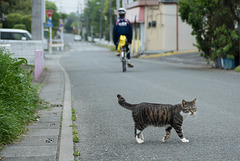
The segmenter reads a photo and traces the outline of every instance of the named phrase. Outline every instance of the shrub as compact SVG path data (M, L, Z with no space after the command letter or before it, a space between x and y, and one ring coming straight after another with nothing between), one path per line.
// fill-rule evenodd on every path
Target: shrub
M22 65L27 63L27 60L23 58L18 59L10 57L12 54L4 48L0 48L0 130L0 146L4 144L9 143L18 138L18 136L24 132L25 127L29 122L35 118L34 112L40 107L41 99L40 100L37 86L32 84L32 75L23 68Z
M21 17L21 24L24 24L26 26L26 30L28 30L31 34L31 19L32 15L31 14L29 15L25 15Z
M240 72L240 66L239 66L235 68L236 72Z
M21 19L22 15L18 13L11 13L7 15L7 19L5 23L7 29L8 28L14 28L12 27L16 24L21 24Z
M26 26L23 24L17 24L12 27L15 29L21 29L26 30Z

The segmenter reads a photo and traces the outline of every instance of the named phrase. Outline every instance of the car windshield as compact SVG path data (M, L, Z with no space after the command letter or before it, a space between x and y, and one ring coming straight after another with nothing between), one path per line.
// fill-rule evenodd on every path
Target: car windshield
M25 39L27 40L31 40L31 38L25 33L11 32L1 32L1 39L6 40L22 40L23 37L27 38Z

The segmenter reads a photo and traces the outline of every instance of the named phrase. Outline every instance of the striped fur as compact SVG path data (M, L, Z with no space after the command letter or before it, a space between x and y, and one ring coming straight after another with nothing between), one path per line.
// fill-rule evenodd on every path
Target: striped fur
M139 143L143 143L143 137L142 132L147 126L151 126L160 127L165 126L166 128L166 136L161 140L164 142L169 138L171 131L172 128L174 128L180 138L183 142L187 142L189 141L184 138L182 131L183 118L182 113L193 115L196 110L197 109L195 105L196 99L192 100L194 101L186 102L184 99L181 104L173 105L167 104L143 103L137 104L133 104L127 103L125 99L119 94L117 95L118 99L118 103L123 107L127 109L132 111L132 115L135 125L135 136L137 140Z

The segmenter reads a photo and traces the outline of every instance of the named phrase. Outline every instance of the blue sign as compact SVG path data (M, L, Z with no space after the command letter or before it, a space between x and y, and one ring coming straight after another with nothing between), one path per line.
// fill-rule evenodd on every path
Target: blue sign
M46 27L53 27L53 23L52 22L49 18L45 26Z

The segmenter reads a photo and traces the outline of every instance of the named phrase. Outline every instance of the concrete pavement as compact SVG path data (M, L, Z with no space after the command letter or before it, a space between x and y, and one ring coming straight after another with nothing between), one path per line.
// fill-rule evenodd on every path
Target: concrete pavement
M44 110L39 111L38 115L40 116L39 120L30 125L27 133L23 136L23 140L6 146L1 152L0 157L3 161L50 161L67 160L69 161L74 160L73 153L72 131L71 127L68 126L72 124L71 117L71 93L70 82L68 76L64 70L59 62L60 55L56 54L48 55L46 53L45 60L45 67L47 67L47 70L44 74L43 87L40 94L40 97L50 103L51 107L50 109Z

